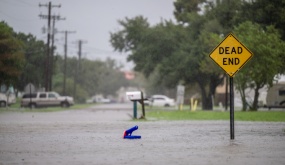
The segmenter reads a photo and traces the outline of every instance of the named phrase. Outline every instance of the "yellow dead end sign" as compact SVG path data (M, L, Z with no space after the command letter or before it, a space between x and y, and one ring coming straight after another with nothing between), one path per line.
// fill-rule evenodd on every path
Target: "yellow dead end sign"
M248 49L231 33L210 53L210 57L231 77L232 77L244 66L246 62L248 62L253 55L253 53Z

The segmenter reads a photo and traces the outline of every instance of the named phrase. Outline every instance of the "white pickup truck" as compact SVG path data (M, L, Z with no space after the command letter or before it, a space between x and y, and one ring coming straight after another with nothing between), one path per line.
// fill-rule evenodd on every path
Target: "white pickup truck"
M10 94L0 93L0 107L7 107L5 106L10 105L16 103L16 99L15 94Z
M27 93L23 95L21 102L21 107L29 107L33 108L38 107L46 107L55 106L68 107L74 104L74 100L73 97L67 96L60 96L58 93L54 92L39 92L35 93Z

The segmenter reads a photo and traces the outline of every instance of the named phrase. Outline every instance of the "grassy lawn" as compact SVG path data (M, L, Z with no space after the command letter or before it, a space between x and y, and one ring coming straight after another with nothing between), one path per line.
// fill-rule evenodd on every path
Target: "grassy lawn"
M148 119L152 118L156 120L212 120L230 120L229 114L230 116L229 111L208 111L198 110L194 112L190 111L186 106L185 109L181 111L177 110L163 110L158 108L148 109L146 112L146 116ZM235 121L264 121L281 122L285 122L285 111L265 111L249 112L235 111ZM29 109L31 108L20 108L19 103L11 105L13 106L6 108L0 108L0 113L3 112L52 112L68 110L81 109L85 109L89 107L96 105L94 104L76 104L68 108L55 107L43 108Z
M223 111L197 111L193 112L185 110L181 111L175 110L169 111L157 110L153 110L151 111L147 111L146 115L148 119L149 118L154 118L158 120L229 120L230 118L229 114L230 115L229 111L221 112ZM239 112L235 112L235 121L264 121L281 122L285 122L285 111L271 111L251 112L245 112L237 111Z

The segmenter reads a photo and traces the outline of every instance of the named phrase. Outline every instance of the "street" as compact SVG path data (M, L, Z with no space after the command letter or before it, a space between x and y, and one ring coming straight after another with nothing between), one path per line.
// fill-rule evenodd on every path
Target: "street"
M0 114L0 165L13 164L66 164L70 165L85 164L175 164L194 164L205 165L209 164L226 165L239 165L243 164L252 165L269 165L285 165L285 123L269 122L235 122L235 140L230 140L230 132L229 121L158 121L154 120L142 121L132 121L132 103L128 104L115 104L99 105L83 110L71 110L56 112L4 112ZM136 125L140 128L132 133L143 137L140 139L135 139L131 140L122 138L124 131Z

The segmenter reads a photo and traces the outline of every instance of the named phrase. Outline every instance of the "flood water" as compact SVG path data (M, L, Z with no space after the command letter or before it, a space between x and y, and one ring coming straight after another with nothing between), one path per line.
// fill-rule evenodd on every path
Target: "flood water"
M131 110L126 110L120 109L114 110L108 109L88 109L86 110L75 110L43 113L37 112L6 112L0 114L0 165L13 164L106 164L196 164L239 165L243 164L252 165L285 164L285 123L267 122L235 122L235 140L230 140L230 121L131 121L130 114L132 114ZM131 140L122 138L124 130L125 130L135 125L138 125L139 129L133 132L133 135L141 135L142 139L135 139Z

